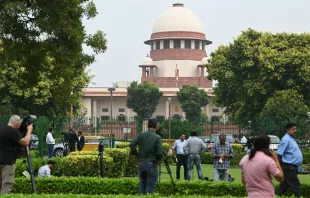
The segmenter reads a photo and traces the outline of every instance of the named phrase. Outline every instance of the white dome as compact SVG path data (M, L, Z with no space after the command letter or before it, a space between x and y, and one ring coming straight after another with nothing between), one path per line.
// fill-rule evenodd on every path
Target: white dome
M204 65L208 63L208 59L209 58L205 57L201 60L201 64Z
M182 4L177 4L182 6L175 6L166 10L163 13L156 21L153 28L153 33L163 32L174 31L181 31L196 32L205 34L204 29L204 28L200 20L194 12L193 12L189 9L183 7Z
M151 58L148 56L144 58L142 65L146 66L149 65L153 65L153 61L152 58Z

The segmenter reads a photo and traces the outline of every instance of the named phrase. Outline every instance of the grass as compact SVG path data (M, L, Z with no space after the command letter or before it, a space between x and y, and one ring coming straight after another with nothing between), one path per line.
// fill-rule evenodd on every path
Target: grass
M202 167L203 176L205 177L209 177L209 179L212 179L213 177L213 165L209 164L203 164ZM239 168L231 168L230 171L231 176L234 178L235 178L235 182L240 182L241 184L241 172ZM166 174L167 172L166 167L163 165L161 168L161 180L164 179L162 180L170 179L168 174ZM301 183L310 183L310 175L298 175L299 179ZM173 165L170 165L170 167L172 174L173 178L176 179L176 167L173 163ZM198 178L198 176L196 168L194 168L193 171L192 176L192 180L197 180ZM181 169L180 180L184 180L183 174L183 170L184 170L181 166ZM274 182L278 182L276 181L274 180Z

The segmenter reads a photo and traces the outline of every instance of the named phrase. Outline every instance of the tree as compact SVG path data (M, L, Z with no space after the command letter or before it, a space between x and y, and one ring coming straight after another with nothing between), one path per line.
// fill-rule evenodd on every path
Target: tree
M160 98L163 94L159 89L159 88L152 84L146 81L140 84L137 83L139 82L133 81L127 89L127 95L126 106L136 112L140 119L140 121L147 118L150 118L155 111L159 103Z
M267 114L273 117L283 117L283 115L278 109L276 114L267 109L272 109L275 104L276 100L283 99L288 100L283 94L288 92L280 92L286 90L294 95L299 97L301 102L303 100L305 106L309 107L310 103L310 58L309 54L310 44L310 34L296 34L280 33L276 34L259 32L249 29L241 34L239 37L227 46L220 46L215 52L211 53L211 58L209 62L206 66L208 70L209 78L218 81L217 87L213 89L215 94L214 101L219 106L226 107L226 113L235 118L241 118L248 120L259 117L262 112L262 116ZM296 110L288 115L292 117L300 115Z
M284 127L287 122L293 122L297 123L298 127L298 135L304 136L303 135L307 128L307 118L308 120L307 112L309 111L309 107L306 105L302 95L298 94L296 90L282 90L280 91L276 91L272 97L268 99L260 115L261 119L266 123L268 123L273 122L273 126L279 125L282 129L283 133L285 131ZM263 131L272 132L268 128ZM269 124L265 124L266 127Z
M22 111L27 111L39 115L68 115L71 103L78 109L81 105L81 91L90 83L91 77L88 73L87 67L96 60L93 54L84 54L82 47L83 44L92 48L95 54L102 53L106 51L106 42L105 35L101 30L92 35L86 35L85 28L82 23L83 18L91 19L95 17L97 13L95 5L91 0L73 1L54 0L52 1L38 0L34 1L16 0L0 2L0 42L0 96L1 94L0 106L7 107L7 113L19 113Z
M202 113L201 108L207 105L208 103L208 98L207 94L204 90L200 90L198 87L189 85L184 85L177 94L178 100L180 101L182 110L184 111L186 115L186 119L192 122L193 122L197 123L201 121L201 117Z

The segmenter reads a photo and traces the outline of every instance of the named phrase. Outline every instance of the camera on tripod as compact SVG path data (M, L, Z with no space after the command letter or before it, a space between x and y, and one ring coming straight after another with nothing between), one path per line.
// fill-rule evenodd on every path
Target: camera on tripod
M104 142L105 144L104 140L99 139L101 140L99 140L98 148L98 152L101 153L104 151Z
M34 121L38 118L34 115L29 115L24 117L20 127L19 130L23 138L24 136L25 138L28 129L27 128L28 125L33 124L33 128L33 132L35 129L35 125L32 123L34 123Z

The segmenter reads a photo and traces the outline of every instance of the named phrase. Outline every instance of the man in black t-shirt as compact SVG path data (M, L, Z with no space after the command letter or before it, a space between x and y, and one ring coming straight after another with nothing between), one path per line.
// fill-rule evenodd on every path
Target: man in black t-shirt
M30 144L31 135L33 128L32 124L27 127L27 134L23 139L22 137L18 129L19 129L22 122L22 119L17 115L12 115L7 126L0 126L0 194L5 194L9 193L13 189L15 172L15 164L17 156L20 154L20 145L27 146Z

